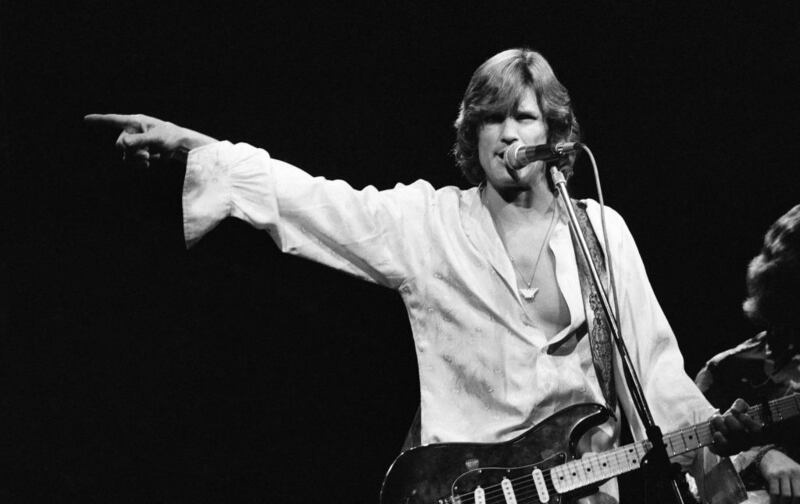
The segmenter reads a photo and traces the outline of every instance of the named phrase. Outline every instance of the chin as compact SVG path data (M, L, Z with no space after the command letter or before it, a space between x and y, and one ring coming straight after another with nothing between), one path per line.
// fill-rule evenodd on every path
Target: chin
M506 179L509 186L521 188L529 188L535 179L535 174L531 168L525 166L525 168L512 172L508 169Z

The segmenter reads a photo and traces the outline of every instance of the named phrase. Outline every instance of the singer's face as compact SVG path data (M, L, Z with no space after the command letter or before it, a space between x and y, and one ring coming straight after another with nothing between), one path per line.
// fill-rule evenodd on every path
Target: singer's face
M516 111L508 116L489 117L479 131L478 146L480 163L486 174L487 182L498 188L531 186L536 180L542 180L541 175L545 167L544 162L535 162L519 170L514 171L506 167L503 156L508 146L518 142L527 145L538 145L547 143L547 126L542 114L533 90L527 89Z

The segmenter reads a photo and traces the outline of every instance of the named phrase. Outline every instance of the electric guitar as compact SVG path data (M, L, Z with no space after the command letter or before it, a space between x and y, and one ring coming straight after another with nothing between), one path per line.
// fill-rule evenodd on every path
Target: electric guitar
M605 422L609 417L608 409L598 404L585 403L571 406L556 413L514 439L501 443L437 443L409 449L396 458L384 478L380 498L380 504L502 504L545 503L560 504L562 499L569 500L590 493L603 481L639 468L651 445L647 439L606 451L577 458L576 450L579 439L589 428ZM708 421L662 436L668 455L674 457L712 444L712 429ZM794 394L749 408L748 413L755 421L768 424L800 415L800 394Z

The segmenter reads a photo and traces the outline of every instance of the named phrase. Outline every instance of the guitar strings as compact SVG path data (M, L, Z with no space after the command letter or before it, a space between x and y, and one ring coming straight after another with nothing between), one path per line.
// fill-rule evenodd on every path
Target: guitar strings
M611 460L623 471L615 474L616 476L637 468L625 455L625 451L634 450L643 442L638 442L618 448L602 454L595 454ZM538 491L534 482L528 479L530 475L523 475L509 480L514 489L515 496L519 499L533 494L538 501ZM505 502L504 492L501 484L494 484L484 488L484 495L487 503L493 502L495 497L502 495ZM562 495L559 491L555 489L553 481L552 468L542 470L546 491L552 495ZM698 433L698 438L710 435L710 423L705 423L668 435L671 438L682 437L684 430L696 429ZM599 457L575 459L555 467L563 468L568 465L591 464L603 459ZM474 493L467 493L455 495L461 503L468 504L475 501ZM585 481L583 471L574 471L572 476ZM591 476L587 484L596 482ZM598 466L599 472L603 472Z
M584 479L587 464L591 467L594 462L596 464L603 460L602 454L606 460L614 462L618 468L610 478L633 469L625 453L635 449L640 442L632 445L627 445L593 457L572 460L556 467L583 465L583 471L576 470L572 476L589 484L599 481L591 477ZM538 499L538 490L530 475L523 475L509 480L515 490L515 494L532 488ZM562 494L554 486L551 468L542 469L546 489L549 494L556 495ZM484 496L488 499L504 493L501 484L494 484L484 488ZM474 502L474 494L468 493L453 496L459 498L462 503ZM602 473L603 469L599 465L595 465L597 472ZM622 468L622 472L615 472ZM638 452L634 451L638 456Z
M646 451L643 440L605 452L598 453L579 459L574 459L563 464L542 470L546 489L549 494L556 495L562 495L555 487L552 470L558 468L568 472L572 470L572 477L580 483L591 484L628 472L637 468L642 455L641 451ZM508 479L514 489L515 495L532 488L538 498L538 490L530 474L524 474L515 478ZM503 493L502 484L494 484L484 488L484 495L487 500ZM453 496L459 498L461 503L469 503L474 501L474 494L466 493ZM612 474L596 478L591 474L586 474L595 468L595 474L603 474L604 471L611 470ZM629 458L632 453L635 459ZM611 463L611 467L606 466Z
M542 470L546 491L552 495L561 495L553 482L552 469L559 468L569 470L567 466L584 466L576 469L571 475L579 481L590 484L622 474L638 467L639 455L639 449L645 449L641 441L633 444L623 446L610 451L579 459L575 459L560 465ZM531 475L526 474L509 480L517 497L532 489L528 494L535 494L538 501L538 491ZM484 496L487 503L499 494L503 494L503 502L505 498L501 484L494 484L484 488ZM610 468L614 474L597 479L585 473L594 467L596 470L595 474L602 474L603 470L600 466L601 461L604 465L610 461L615 467ZM474 492L455 495L461 503L468 504L475 501ZM627 457L632 452L636 458L633 462Z
M636 468L628 458L626 453L634 453L637 458L634 463L639 460L637 448L643 448L641 441L630 445L623 446L602 454L594 454L595 456L572 460L564 464L542 470L546 491L552 495L562 495L559 491L554 488L552 469L559 467L566 470L566 466L584 466L582 471L578 469L572 473L573 477L588 484L595 483L599 481L591 477L585 479L587 467L591 470L593 463L599 474L604 470L597 464L604 460L608 462L614 462L618 468L613 470L615 474L607 477L607 479ZM518 477L509 479L517 499L531 495L535 495L535 500L541 502L538 498L538 490L530 475L522 475ZM505 502L505 496L501 484L493 484L484 488L484 496L487 503L494 502L495 497L501 495L503 500L497 502ZM468 504L475 501L474 493L453 495L462 503ZM621 468L622 472L615 472Z

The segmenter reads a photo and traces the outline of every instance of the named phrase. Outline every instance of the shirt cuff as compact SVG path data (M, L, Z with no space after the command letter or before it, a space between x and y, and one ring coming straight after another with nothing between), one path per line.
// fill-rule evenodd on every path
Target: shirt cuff
M224 161L233 146L229 141L223 141L193 149L188 153L185 178L184 177L182 200L184 237L187 248L191 247L203 236L231 213L231 182L228 166Z

